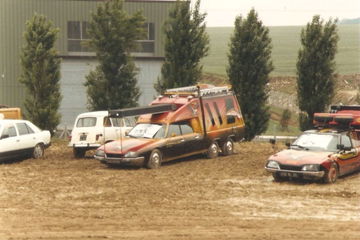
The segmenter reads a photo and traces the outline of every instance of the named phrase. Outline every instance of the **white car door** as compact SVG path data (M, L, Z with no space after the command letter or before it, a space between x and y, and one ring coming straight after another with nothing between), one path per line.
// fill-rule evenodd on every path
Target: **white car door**
M37 142L36 135L32 129L24 122L20 122L15 124L19 134L19 138L20 142L19 143L22 147L23 148L30 153L35 146Z
M20 144L20 139L16 130L15 126L12 124L7 124L3 129L0 136L0 159L5 159L14 156L21 155L23 151L23 150Z

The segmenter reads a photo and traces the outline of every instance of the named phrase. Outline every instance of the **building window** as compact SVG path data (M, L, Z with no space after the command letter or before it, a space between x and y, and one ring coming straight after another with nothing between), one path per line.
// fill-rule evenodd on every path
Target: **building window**
M71 52L91 52L91 49L87 46L85 46L82 42L89 40L90 38L87 32L88 24L90 23L83 21L85 22L75 21L69 21L68 24L68 51Z
M143 27L146 34L145 39L139 40L137 40L138 46L136 50L133 51L136 53L153 53L155 50L155 27L154 23L145 23Z
M84 52L93 52L89 46L85 46L87 45L83 43L91 39L87 32L88 27L90 23L83 21L68 21L68 52L75 52L79 53ZM154 53L155 49L155 30L154 23L146 23L143 26L146 34L144 39L139 40L135 41L138 43L137 48L132 53Z

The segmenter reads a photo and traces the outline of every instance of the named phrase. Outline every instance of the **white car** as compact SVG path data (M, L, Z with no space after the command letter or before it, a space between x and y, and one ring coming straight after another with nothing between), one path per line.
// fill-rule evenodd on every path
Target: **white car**
M0 161L22 157L30 156L37 159L43 157L44 153L44 149L50 146L50 141L51 137L50 132L46 130L44 131L40 130L39 128L29 121L25 120L16 120L4 119L0 121Z
M132 129L136 122L134 117L118 118L108 118L108 111L96 111L92 112L83 113L77 116L74 126L71 133L71 138L69 146L73 148L74 157L79 158L84 157L87 150L95 149L99 147L105 143L118 139L123 136Z

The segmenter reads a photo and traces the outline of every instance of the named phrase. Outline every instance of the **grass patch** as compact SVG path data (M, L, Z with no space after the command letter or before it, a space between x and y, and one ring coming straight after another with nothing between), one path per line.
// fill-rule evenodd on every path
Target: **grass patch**
M273 46L272 57L275 68L271 75L274 76L295 76L296 72L296 64L298 51L300 47L300 37L301 29L305 26L280 26L276 27L269 27L271 37ZM337 69L339 74L351 74L360 72L360 24L350 24L348 25L338 25L339 29L339 35L340 39L338 45L338 54L336 55ZM229 51L229 46L230 38L233 32L233 27L211 27L207 28L210 39L210 52L208 56L203 59L204 68L204 72L226 75L226 67L228 63L227 55Z

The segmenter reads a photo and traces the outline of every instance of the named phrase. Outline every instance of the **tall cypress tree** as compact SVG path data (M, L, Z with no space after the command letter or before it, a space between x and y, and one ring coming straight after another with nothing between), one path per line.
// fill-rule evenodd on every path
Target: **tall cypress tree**
M335 76L335 55L337 51L338 34L336 24L337 20L334 21L330 20L324 24L318 15L313 17L312 22L307 24L306 28L301 31L301 47L298 53L297 70L297 88L299 107L303 113L300 116L300 126L303 131L312 127L313 115L316 112L323 112L330 103L334 94Z
M41 128L50 130L52 134L59 123L61 117L58 111L60 105L61 99L60 87L59 83L60 79L60 65L61 61L54 46L59 29L54 27L52 22L47 20L46 16L35 14L32 19L26 22L26 29L24 34L25 44L22 49L21 60L22 72L20 78L20 82L24 84L27 90L27 93L24 105L26 110L25 117Z
M123 8L123 0L110 0L98 6L97 11L93 13L88 32L91 38L89 44L96 52L97 59L99 60L99 64L86 78L85 86L87 87L88 102L90 110L112 109L136 106L140 94L136 78L137 70L132 58L129 53L136 48L136 44L135 40L139 40L145 35L143 27L144 25L144 18L139 10L131 16L127 14Z
M273 68L271 57L271 41L268 28L264 26L258 18L256 11L252 9L244 20L241 16L236 18L234 32L231 38L230 47L230 52L228 56L229 65L227 69L229 80L238 99L241 107L245 122L246 130L245 136L246 140L251 140L257 135L263 133L267 128L270 115L267 104L268 94L266 86L269 81L269 75Z
M169 13L169 19L165 25L165 61L161 70L161 77L155 85L155 89L160 93L169 88L188 86L196 84L200 78L202 73L202 66L199 61L208 54L209 48L209 38L206 32L206 26L204 22L206 14L200 14L200 0L198 0L195 4L193 11L190 7L189 2L177 1L175 8Z

